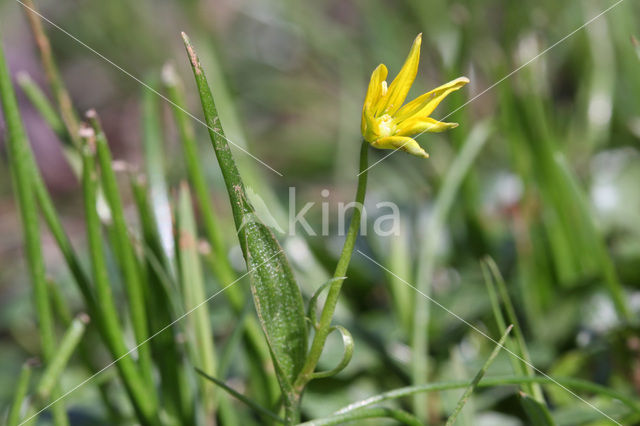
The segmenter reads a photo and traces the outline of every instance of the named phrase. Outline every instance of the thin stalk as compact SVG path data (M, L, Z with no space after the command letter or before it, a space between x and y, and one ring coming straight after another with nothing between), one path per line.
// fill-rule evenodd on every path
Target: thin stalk
M183 182L180 188L178 211L178 252L181 280L181 287L185 311L190 311L200 304L206 299L202 269L198 249L198 240L195 221L193 214L191 197L187 184ZM217 365L216 355L213 343L214 338L210 322L210 312L206 303L189 316L189 339L194 360L200 371L212 376L216 375ZM211 418L215 415L216 397L216 387L210 382L201 376L199 383L201 391L202 403L205 408L207 418Z
M95 168L95 136L92 129L86 127L83 131L83 137L85 145L82 150L83 166L83 177L82 182L84 197L85 216L89 249L96 291L96 298L103 324L104 338L111 352L114 359L118 359L117 365L126 388L140 421L146 425L157 424L157 403L154 390L149 388L147 383L142 377L133 359L127 355L128 351L124 341L124 337L120 326L119 319L108 276L99 217L96 209L97 197L97 176Z
M212 382L223 389L231 395L251 408L259 414L268 417L272 420L274 420L279 423L285 423L285 420L281 418L276 414L258 404L251 399L245 396L226 384L224 381L218 379L212 375L208 374L196 367L197 373L207 380Z
M383 407L374 407L341 414L337 414L324 418L301 423L299 426L320 426L339 425L360 420L375 418L390 418L398 421L405 425L414 426L422 426L423 424L418 418L402 410Z
M71 311L67 303L56 284L50 280L48 289L54 314L60 321L65 328L69 328L72 324L73 318ZM80 357L91 375L98 374L102 367L97 364L97 360L94 356L96 347L94 341L89 334L80 343L78 350ZM98 385L99 392L104 405L108 411L109 419L112 423L117 423L121 420L120 416L119 409L110 398L109 388L111 380L102 380ZM97 319L98 312L94 311Z
M54 356L44 372L40 380L36 389L37 398L41 401L46 401L50 397L51 392L64 370L71 356L78 345L84 333L86 326L89 322L89 317L85 314L80 314L74 319L64 335Z
M360 226L360 221L366 193L368 170L368 152L369 144L363 140L361 145L357 188L355 200L356 204L341 255L338 261L329 290L311 346L305 363L293 387L301 394L307 382L311 379L324 347L328 335L331 329L331 323L338 300L340 292L354 249Z
M17 82L33 106L39 113L44 120L63 143L62 150L74 173L78 178L81 173L81 160L77 149L71 140L69 132L66 126L55 107L51 103L45 94L35 82L30 77L26 72L20 72L17 77Z
M17 426L20 420L22 407L28 391L30 378L31 378L32 368L34 364L34 360L29 360L24 363L18 380L13 389L14 395L12 403L7 419L7 426Z
M489 125L485 122L477 125L473 128L463 146L456 157L444 178L442 186L434 203L433 212L427 223L423 241L418 258L417 281L418 291L426 295L430 295L432 278L437 264L436 252L440 244L441 228L445 226L447 219L464 178L489 137ZM428 363L428 331L430 311L430 301L421 297L416 297L414 304L411 344L412 348L411 371L413 384L427 383L428 379L429 368ZM427 404L422 396L415 396L413 403L414 411L419 418L423 420L427 419Z
M33 189L33 164L31 160L29 142L21 118L9 70L6 63L2 46L0 46L0 96L5 118L8 134L7 140L12 180L18 204L24 238L27 265L33 287L33 293L39 325L39 331L44 359L47 364L53 356L56 344L54 326L47 288L45 273L45 264L41 248L40 227L36 201ZM68 423L64 406L60 404L53 407L54 421L56 425L63 425Z
M537 383L545 385L561 385L568 388L607 396L613 399L617 399L634 412L640 413L640 403L635 398L624 395L609 388L587 381L573 378L557 377L549 378L541 376L527 377L529 376L509 376L505 377L500 377L486 378L478 383L478 387L486 387L520 385L530 383ZM404 387L380 394L349 405L335 412L335 414L340 414L355 411L376 404L386 401L414 395L420 393L451 390L456 389L465 388L470 385L470 381L452 381L448 382L431 383L415 386Z
M62 79L54 58L49 40L43 28L41 19L32 0L23 0L25 6L25 10L32 32L41 55L41 59L44 70L51 89L59 109L61 116L69 135L69 139L76 148L80 148L81 145L78 131L80 130L79 120L74 110L71 98Z
M149 386L153 386L151 353L149 345L142 344L149 337L148 325L143 292L143 284L135 252L132 244L124 215L123 205L114 171L112 165L112 159L105 134L102 129L95 111L91 110L86 114L94 131L102 185L111 213L114 233L115 249L118 254L124 279L125 288L127 295L131 320L138 349L139 364L142 374Z
M502 337L492 351L490 355L464 392L454 410L448 419L445 426L451 426L454 424L457 417L464 407L471 395L477 387L479 382L484 376L487 370L499 352L503 347L504 343L513 327L513 325L509 325Z
M160 113L157 95L149 90L145 90L142 94L142 114L144 157L151 203L159 236L165 256L168 261L168 267L175 277L175 243L173 237L172 218L167 187L163 145L163 139L159 114Z
M495 280L500 296L502 299L507 314L508 320L514 326L514 335L517 345L517 352L519 356L522 370L526 375L531 376L535 375L532 365L530 356L523 333L512 302L507 289L506 284L498 267L492 258L487 258L486 262ZM534 384L530 387L530 391L535 400L542 404L546 404L540 385Z
M189 379L186 374L186 367L183 361L183 346L177 335L183 332L179 327L168 329L159 334L158 332L174 320L176 313L183 312L182 301L179 297L178 286L168 267L169 261L166 257L158 233L157 223L150 204L146 183L142 177L130 174L130 182L142 230L142 238L140 244L144 253L145 262L144 266L145 296L151 334L156 336L149 343L160 375L162 403L166 412L173 416L181 416L183 424L190 424L194 422L193 401Z

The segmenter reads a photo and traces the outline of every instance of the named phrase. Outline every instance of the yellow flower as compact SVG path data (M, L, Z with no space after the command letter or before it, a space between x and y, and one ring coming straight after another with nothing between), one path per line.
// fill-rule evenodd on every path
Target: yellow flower
M402 107L402 105L416 77L419 61L422 34L419 34L414 41L408 56L401 70L391 84L387 85L386 79L388 72L385 65L381 64L373 71L363 107L361 129L364 139L376 148L385 149L399 149L420 157L429 158L424 149L411 137L426 132L440 132L457 127L458 123L450 123L440 122L429 117L441 101L450 93L460 88L469 82L468 78L460 77L420 96Z

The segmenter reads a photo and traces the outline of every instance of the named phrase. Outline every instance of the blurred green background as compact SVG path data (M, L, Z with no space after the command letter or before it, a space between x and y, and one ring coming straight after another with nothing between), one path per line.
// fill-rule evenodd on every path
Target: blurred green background
M497 339L498 335L479 264L486 254L494 258L506 279L536 366L546 372L591 380L631 394L640 392L640 339L633 325L640 308L640 52L630 39L640 35L640 3L627 0L464 107L458 108L613 4L604 0L558 1L327 0L77 1L37 1L43 15L136 77L154 82L165 62L173 63L185 82L190 113L202 117L179 33L187 30L200 52L217 100L227 136L281 173L282 177L235 149L242 173L254 174L253 187L279 219L289 210L289 187L296 187L296 206L316 202L307 217L317 231L321 229L321 202L329 202L332 236L281 236L306 295L323 282L337 259L342 240L337 234L337 202L351 202L355 189L361 107L371 71L382 61L389 67L391 79L397 73L417 32L424 33L421 64L410 98L464 74L472 83L443 102L432 116L458 122L461 126L447 134L426 134L417 139L432 156L428 161L398 152L371 169L368 202L393 201L400 206L402 231L399 236L361 238L357 247L415 286L425 286L439 302ZM354 400L410 383L407 317L418 294L356 252L338 320L352 330L357 344L353 363L337 378L314 382L305 398L305 414L319 416ZM116 157L144 169L140 125L141 85L57 29L45 24L64 78L79 111L95 107L102 119ZM0 401L8 401L22 361L37 352L38 343L14 200L6 161L0 168ZM22 96L23 116L41 169L76 247L85 245L80 187L61 153L59 141ZM471 378L492 344L440 308L431 306L428 326L431 379ZM12 0L1 0L0 15L4 47L13 73L24 70L45 87L37 51L20 5ZM512 392L481 392L474 400L475 417L466 424L493 424L498 413L507 424L521 424L523 416ZM558 407L560 424L586 424L602 420L596 412L556 388L551 395ZM460 150L470 140L479 140L482 148L459 186L449 189L452 200L438 204ZM204 127L194 122L219 213L229 218L226 196ZM167 118L164 133L165 160L169 184L174 188L186 176L174 125ZM43 236L48 272L72 299L79 299L50 236ZM227 336L233 322L220 299L212 304L216 334ZM94 397L88 387L69 398L81 413ZM432 398L433 405L454 405L459 393ZM70 386L84 376L72 368L62 382ZM508 356L501 354L495 371L509 372ZM371 151L371 164L391 151ZM603 409L620 410L618 404L602 402Z

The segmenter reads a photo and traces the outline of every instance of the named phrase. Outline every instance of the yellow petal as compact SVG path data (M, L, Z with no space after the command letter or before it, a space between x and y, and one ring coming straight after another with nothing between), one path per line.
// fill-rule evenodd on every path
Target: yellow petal
M381 102L380 109L376 110L376 113L386 113L393 115L402 105L416 77L420 55L420 50L422 38L422 34L419 34L414 41L408 56L403 66L398 74L389 87L386 99Z
M389 136L378 139L370 144L373 146L380 149L399 149L413 155L424 158L428 158L429 156L415 140L409 137L403 136Z
M450 123L438 121L429 117L424 118L413 118L405 121L398 125L397 135L404 136L411 136L421 134L427 132L442 132L457 127L459 123Z
M369 85L363 107L363 115L361 125L361 130L363 134L365 130L365 119L364 115L367 108L371 111L375 112L376 103L379 99L382 93L382 84L387 77L388 71L384 64L380 64L372 73Z
M459 89L469 82L469 79L465 77L460 77L424 94L407 104L399 110L395 117L398 122L413 118L421 118L428 117L448 94Z

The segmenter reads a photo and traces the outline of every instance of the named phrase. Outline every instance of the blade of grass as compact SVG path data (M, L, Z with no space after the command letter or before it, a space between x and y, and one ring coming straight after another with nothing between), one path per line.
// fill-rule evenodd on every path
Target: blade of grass
M80 314L74 319L62 338L55 354L45 370L36 388L36 392L37 398L41 401L47 401L49 398L54 387L60 378L71 356L75 350L84 334L86 326L89 322L89 317L85 314Z
M22 121L8 67L6 63L3 49L0 43L0 96L8 133L7 143L12 180L21 220L26 256L26 262L33 289L33 294L37 316L43 356L46 364L52 359L56 344L54 326L48 294L45 273L45 264L41 248L40 227L35 196L33 189L33 164L31 160L29 142ZM64 406L61 404L53 408L54 423L60 426L68 423Z
M192 207L192 202L188 186L183 182L180 187L178 210L178 249L181 280L181 285L185 310L189 311L202 302L206 297L198 248L198 239ZM194 363L203 372L209 375L216 375L217 360L213 342L214 338L210 323L210 313L206 304L191 314L188 319L190 326L187 330L191 330L189 338L192 348ZM213 416L215 411L215 387L208 381L201 378L200 382L202 402L208 417Z
M175 276L175 243L173 237L173 231L171 211L165 178L165 169L163 145L163 140L159 115L159 107L157 95L147 89L142 92L142 116L143 132L142 137L143 141L145 166L150 194L150 199L165 257L169 260L169 270Z
M441 229L445 224L454 201L465 175L484 146L489 136L489 126L486 122L477 125L473 128L443 180L443 184L435 201L433 211L424 233L425 237L421 246L418 258L417 283L419 291L427 295L431 293L431 284L436 265L436 255L440 241ZM430 311L430 302L425 298L416 297L414 301L411 345L413 354L411 362L412 380L414 384L426 383L428 379L428 330ZM422 396L415 396L413 403L414 411L418 417L424 421L427 417L427 405Z
M537 383L545 385L552 385L557 386L558 383L570 389L580 390L606 396L620 401L632 411L636 413L640 413L640 404L635 397L628 396L614 390L601 385L580 379L560 377L554 377L552 379L541 376L527 377L529 376L508 376L506 377L498 377L486 378L478 383L478 387L510 386L531 383ZM453 381L449 382L444 382L430 383L422 385L405 387L392 390L351 404L335 412L336 415L353 411L386 401L410 396L418 393L442 391L456 389L465 388L469 386L471 382L465 381Z
M87 115L95 135L97 158L100 165L100 174L102 186L111 212L115 246L124 280L124 285L127 295L130 316L138 349L138 361L141 372L149 387L153 386L151 353L149 345L141 345L149 337L148 325L143 292L143 284L136 255L132 244L124 215L124 210L115 174L112 165L112 159L105 135L99 122L98 116L94 110L90 110Z
M423 424L420 420L407 412L402 410L383 407L374 407L341 414L337 414L324 418L301 423L299 426L321 426L340 425L365 419L380 418L388 418L396 420L402 424L412 426L422 426Z
M49 280L48 285L49 293L54 313L65 328L69 328L73 320L71 311L59 288L55 282ZM98 374L100 370L95 353L96 346L89 329L88 329L78 348L79 354L88 371L93 375ZM109 420L113 423L119 423L122 419L118 407L110 397L111 392L109 388L112 383L112 379L105 379L98 382L98 388L101 398L109 416Z
M228 385L223 381L218 379L213 376L208 374L196 367L197 373L207 380L212 382L223 389L231 395L251 408L258 413L280 423L285 423L285 421L276 414L258 404L251 399L243 395Z
M149 202L146 181L139 176L131 174L130 182L142 229L142 239L139 243L142 247L145 259L144 270L147 294L145 298L147 307L151 334L156 336L149 342L160 373L162 391L163 405L172 416L180 416L185 424L193 424L193 397L182 355L183 349L177 334L181 332L181 328L177 326L156 334L168 324L172 322L178 312L183 312L179 289L168 269L168 260L165 256L158 233L158 227Z
M503 346L505 341L513 327L513 325L509 325L496 346L495 346L490 355L464 392L454 410L446 422L446 426L452 426L455 422L457 417L460 413L476 388L481 379L483 378L487 370Z
M538 426L555 426L555 423L545 405L521 391L519 395L520 402L527 416L532 424Z
M535 375L532 365L531 359L522 330L504 280L497 265L491 257L486 257L485 262L491 273L494 281L497 285L498 290L507 314L508 321L514 326L515 349L515 353L519 356L518 360L521 366L520 371L521 373L531 377ZM535 400L544 405L545 402L541 387L537 384L533 384L529 387L529 391L533 396Z
M68 138L78 150L81 146L78 132L80 128L79 120L74 110L71 98L62 79L54 58L49 40L43 28L41 19L36 12L37 10L32 0L23 0L25 7L24 9L37 45L41 55L41 60L52 92L56 100L59 111L68 133ZM63 141L68 139L64 138Z
M26 72L20 72L17 77L17 82L31 103L45 121L63 143L62 150L76 177L80 177L82 166L80 156L77 150L70 139L69 133L65 124L60 117L58 112L50 102L45 94L31 78Z
M119 319L108 276L99 217L96 209L98 177L95 168L96 143L94 131L88 127L83 129L82 136L84 146L82 150L83 166L83 177L82 182L84 198L85 216L89 249L96 292L96 299L103 324L105 342L109 348L114 359L118 359L117 366L140 421L146 425L157 424L157 403L154 390L149 388L147 383L141 375L133 359L129 356L120 357L128 352L120 325Z
M27 394L32 371L35 361L33 360L29 360L23 364L19 378L13 388L14 394L12 404L9 411L6 426L17 426L20 420L22 408Z

